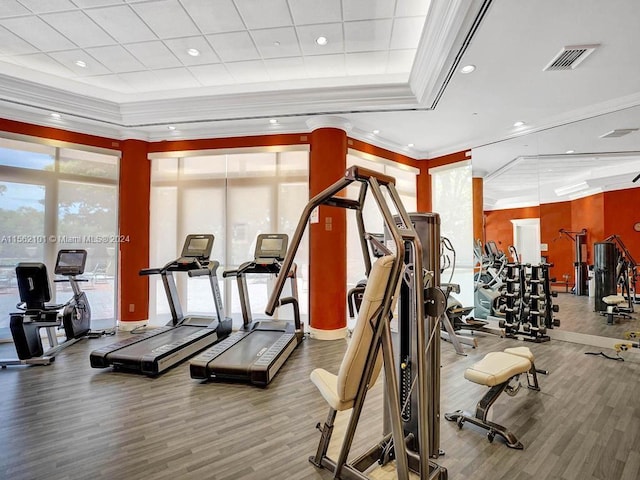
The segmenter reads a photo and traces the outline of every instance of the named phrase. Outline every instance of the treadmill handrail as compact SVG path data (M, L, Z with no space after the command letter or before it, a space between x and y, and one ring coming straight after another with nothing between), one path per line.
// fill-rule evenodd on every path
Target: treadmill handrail
M207 276L211 276L216 273L216 271L219 266L219 262L214 260L215 261L209 261L207 266L203 268L192 270L188 270L188 276L191 277Z

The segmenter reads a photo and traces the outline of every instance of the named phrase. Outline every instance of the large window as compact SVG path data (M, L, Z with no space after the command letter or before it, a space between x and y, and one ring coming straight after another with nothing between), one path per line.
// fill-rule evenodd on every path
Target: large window
M474 306L473 268L474 264L473 253L472 169L470 162L461 162L428 170L432 178L432 210L440 215L441 223L441 235L449 239L455 250L455 272L451 279L452 267L442 272L441 281L460 284L460 294L456 294L457 299L465 306ZM448 254L453 262L453 253Z
M308 151L257 151L202 154L178 158L152 157L150 260L151 266L160 266L177 257L186 235L192 233L209 233L215 236L212 258L220 263L218 278L227 316L233 317L236 327L241 323L241 309L235 281L222 279L222 273L254 258L256 236L261 233L287 233L291 239L308 198ZM184 312L213 315L215 310L209 284L203 277L193 278L177 273L175 277ZM252 313L257 318L263 317L272 279L264 275L255 275L247 277ZM167 322L170 314L162 283L158 278L150 277L150 323L163 324ZM304 238L296 256L301 313L308 313L308 241ZM284 307L281 316L289 316L288 307Z
M53 302L63 303L71 297L71 291L67 283L54 283L53 269L58 249L82 248L87 250L88 254L84 277L89 281L80 285L87 293L92 308L92 328L110 328L115 326L117 245L117 210L119 154L106 151L86 150L81 148L63 147L0 137L0 339L11 338L8 326L10 312L14 311L19 299L15 279L15 267L17 263L27 261L41 261L47 265L52 287L55 285Z
M417 203L417 186L416 177L418 173L417 169L378 158L355 151L350 151L347 157L348 166L356 165L394 177L396 181L396 189L407 212L415 212ZM355 212L348 210L347 215L347 290L356 285L358 281L363 279L365 275L360 239L355 216ZM383 234L383 218L373 198L369 193L363 211L363 219L367 233L378 234ZM356 198L359 190L359 184L348 187L348 191L351 198Z

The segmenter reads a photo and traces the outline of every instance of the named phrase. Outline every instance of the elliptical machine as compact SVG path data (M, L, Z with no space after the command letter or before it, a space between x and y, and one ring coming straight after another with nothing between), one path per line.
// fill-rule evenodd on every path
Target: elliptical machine
M0 367L5 368L9 365L50 365L55 359L55 355L68 346L89 335L91 314L90 307L85 293L80 290L76 276L83 273L87 254L86 250L60 250L57 256L55 274L69 277L58 281L69 281L74 296L64 304L47 304L51 299L51 290L46 265L40 262L21 262L16 267L16 278L21 301L16 307L20 312L10 314L10 327L18 359L0 359ZM45 327L50 348L45 352L40 332ZM66 338L63 343L58 343L56 332L62 325Z

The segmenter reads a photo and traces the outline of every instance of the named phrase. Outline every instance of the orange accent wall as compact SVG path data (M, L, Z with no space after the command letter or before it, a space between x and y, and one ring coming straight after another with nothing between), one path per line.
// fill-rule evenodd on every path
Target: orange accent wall
M23 135L72 143L115 150L120 150L121 141L104 137L73 132L56 128L36 125L10 120L0 118L0 131Z
M147 155L149 144L143 141L135 140L124 140L122 144L122 156L120 168L119 219L120 235L129 240L120 244L119 257L119 309L121 321L136 321L148 319L149 295L148 277L141 277L138 271L149 266L150 188L151 165Z
M571 223L573 231L579 231L583 228L587 229L586 243L587 245L587 258L585 261L590 265L593 261L593 243L602 241L605 237L604 232L604 193L597 194L571 201L572 210Z
M564 234L560 234L560 228L569 231L573 231L572 222L572 202L558 202L560 203L544 204L540 205L540 242L548 245L548 250L540 253L548 258L546 260L554 265L550 269L550 277L555 277L558 282L564 281L564 275L568 275L570 286L575 283L574 261L575 257L575 245L571 238ZM579 227L576 231L582 230Z
M633 228L634 223L640 222L640 186L636 188L606 192L604 194L604 226L603 239L611 235L615 234L619 235L627 248L637 262L640 262L640 232L636 232Z
M149 153L172 152L176 151L239 148L273 146L292 145L304 145L309 143L309 136L305 134L276 134L272 135L262 135L242 137L216 138L206 139L184 140L154 142L149 145Z
M511 221L513 219L540 218L540 208L536 206L534 207L528 207L513 209L497 210L485 212L485 237L486 241L494 240L498 248L508 254L508 247L513 244L513 227Z
M346 238L346 213L344 209L322 206L319 209L319 222L311 224L309 228L310 246L310 326L316 329L334 330L346 327ZM318 194L344 176L346 167L347 141L346 133L342 130L333 128L321 128L311 132L311 146L309 162L309 180L310 198Z

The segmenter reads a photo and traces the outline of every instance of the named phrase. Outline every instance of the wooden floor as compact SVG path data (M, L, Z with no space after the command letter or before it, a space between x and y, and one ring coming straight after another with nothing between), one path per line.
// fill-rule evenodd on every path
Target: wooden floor
M332 475L311 465L307 458L315 452L319 436L314 424L325 420L328 407L309 380L311 370L319 366L337 372L347 341L331 341L305 340L265 390L244 384L204 383L190 379L186 363L156 378L89 368L89 351L114 341L114 337L81 341L62 352L53 365L45 367L10 367L0 372L0 478L15 480L123 479L130 480L196 480L329 479ZM526 447L523 451L509 449L498 439L489 444L484 431L467 424L460 431L454 423L441 421L441 448L447 453L437 461L448 469L450 479L498 480L557 479L637 480L640 476L640 357L634 352L624 352L625 362L584 354L594 347L556 341L540 344L527 344L535 354L537 366L551 370L549 376L540 376L541 393L523 388L516 397L502 396L493 409L493 420L511 428ZM442 344L442 412L473 408L487 388L463 380L463 371L487 353L522 343L517 341L484 335L468 356L457 356L450 345ZM381 384L372 389L356 440L356 452L374 444L381 434ZM12 345L1 345L0 357L13 356ZM378 473L375 478L393 478L393 474Z

